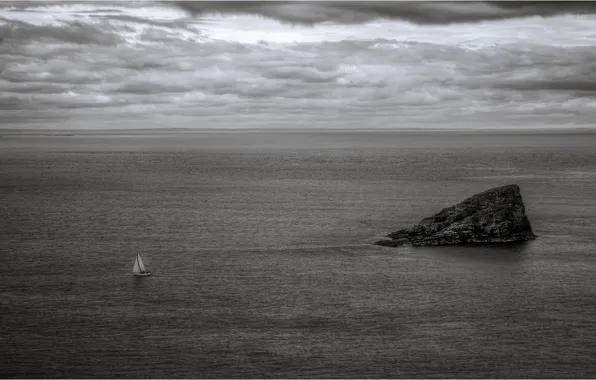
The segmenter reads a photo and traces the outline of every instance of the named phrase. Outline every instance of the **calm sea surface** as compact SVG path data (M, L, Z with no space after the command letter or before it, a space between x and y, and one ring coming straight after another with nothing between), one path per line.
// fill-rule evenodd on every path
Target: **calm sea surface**
M482 135L415 133L266 133L262 132L47 136L16 136L5 133L0 140L0 322L0 377L139 378L321 377L334 378L443 377L596 377L596 134ZM512 183L519 183L538 240L523 244L485 247L385 248L370 244L387 233L409 225L481 190ZM153 277L136 278L131 275L135 255L140 252Z

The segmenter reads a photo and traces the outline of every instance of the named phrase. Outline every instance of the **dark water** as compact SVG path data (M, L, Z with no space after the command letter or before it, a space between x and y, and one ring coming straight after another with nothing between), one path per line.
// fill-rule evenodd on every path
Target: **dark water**
M331 378L396 377L595 377L596 365L596 135L492 135L365 133L235 133L221 134L23 137L5 136L0 140L1 364L1 377L68 377L72 378L323 377ZM538 240L523 244L504 246L390 249L368 244L386 233L408 225L478 191L510 183L519 183ZM131 274L135 254L140 252L154 277L134 278Z

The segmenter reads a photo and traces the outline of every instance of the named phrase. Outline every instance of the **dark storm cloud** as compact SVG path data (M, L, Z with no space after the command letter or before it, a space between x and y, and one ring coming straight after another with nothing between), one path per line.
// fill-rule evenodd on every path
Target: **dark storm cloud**
M379 1L323 1L319 2L307 1L228 1L224 2L196 1L176 1L179 7L195 14L226 13L256 14L285 22L301 24L313 24L329 21L348 23L357 23L379 18L399 19L419 24L442 24L485 21L534 16L552 16L562 14L596 14L596 2L559 1L551 2L509 2L505 1L483 2L443 2L436 1L426 2L404 1L397 2Z

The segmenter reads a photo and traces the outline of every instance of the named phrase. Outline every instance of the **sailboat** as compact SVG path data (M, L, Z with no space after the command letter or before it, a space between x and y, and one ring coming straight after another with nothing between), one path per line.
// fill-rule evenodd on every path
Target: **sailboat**
M141 257L138 253L135 260L135 263L133 269L133 275L136 276L150 276L151 272L147 271L145 267Z

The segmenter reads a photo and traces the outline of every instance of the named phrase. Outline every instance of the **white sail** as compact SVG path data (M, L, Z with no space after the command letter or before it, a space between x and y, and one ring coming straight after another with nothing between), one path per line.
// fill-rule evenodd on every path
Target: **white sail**
M146 271L144 264L140 255L141 254L137 254L134 265L133 269L133 273L138 274Z
M140 273L141 271L139 266L138 257L138 255L135 259L135 261L133 269L133 273Z
M139 267L142 273L146 271L146 269L143 262L141 257L139 253L137 256L137 260Z

